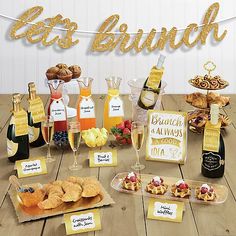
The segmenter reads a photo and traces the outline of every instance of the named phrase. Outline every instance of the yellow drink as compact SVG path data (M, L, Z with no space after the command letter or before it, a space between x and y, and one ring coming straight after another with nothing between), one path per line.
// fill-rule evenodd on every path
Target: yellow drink
M108 91L108 96L106 98L104 108L104 117L103 124L106 129L110 132L111 128L116 125L122 122L123 121L123 117L122 116L118 117L110 117L109 114L109 105L112 98L120 96L119 95L119 90L117 89L113 89L109 88Z

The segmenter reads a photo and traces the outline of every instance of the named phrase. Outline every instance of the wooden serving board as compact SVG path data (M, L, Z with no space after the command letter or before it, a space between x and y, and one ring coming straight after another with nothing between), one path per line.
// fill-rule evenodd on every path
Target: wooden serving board
M107 192L103 187L101 184L101 193L98 195L94 197L90 198L81 198L79 201L71 203L64 203L56 208L55 209L45 210L40 209L38 206L32 207L26 207L20 204L16 190L12 188L9 192L10 197L16 212L16 214L20 223L28 221L40 219L72 212L77 211L83 210L100 207L107 205L113 204L115 203L108 193ZM39 184L30 184L26 186L34 186Z

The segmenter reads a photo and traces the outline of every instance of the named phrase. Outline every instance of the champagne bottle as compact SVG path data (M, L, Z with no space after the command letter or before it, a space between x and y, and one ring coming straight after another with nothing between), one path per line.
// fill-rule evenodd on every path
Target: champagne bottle
M13 104L13 110L7 132L7 146L8 158L11 162L15 162L15 161L29 158L29 144L28 131L27 114L21 107L20 102L21 104L21 97L19 93L15 93L17 94L13 94L12 100Z
M45 116L43 104L41 99L37 96L36 95L36 88L34 82L30 82L28 85L29 97L28 101L29 101L28 117L29 135L29 140L30 146L35 147L39 147L44 145L46 143L45 142L42 135L41 126L41 118ZM36 110L37 110L37 114L36 115L31 111Z
M159 92L160 94L161 85L161 81L164 71L163 65L165 60L165 56L160 54L157 65L152 68L148 78L146 80L142 89L138 102L138 106L146 110L154 108L158 98Z
M202 153L202 162L201 171L203 175L204 176L210 178L218 178L223 176L224 175L225 163L225 148L223 138L220 132L220 129L221 123L219 120L219 105L215 104L213 104L212 103L210 112L211 118L210 122L207 122L204 132L203 150Z

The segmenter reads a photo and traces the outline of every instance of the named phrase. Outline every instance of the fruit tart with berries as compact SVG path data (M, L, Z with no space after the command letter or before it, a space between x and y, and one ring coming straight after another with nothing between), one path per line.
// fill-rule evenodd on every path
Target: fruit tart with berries
M141 187L141 181L139 177L136 173L132 172L128 174L123 180L122 184L122 188L127 190L138 191Z
M207 201L211 201L215 200L216 196L216 194L213 188L206 184L202 184L201 186L196 188L195 191L196 198L200 200Z
M191 189L187 183L186 184L184 180L180 180L178 181L173 185L172 186L171 191L174 196L177 197L183 198L191 195Z
M162 178L158 176L155 176L155 177L151 179L151 181L147 184L146 189L146 191L152 194L161 195L162 195L167 191L168 187L168 185L166 184L164 184L164 182Z

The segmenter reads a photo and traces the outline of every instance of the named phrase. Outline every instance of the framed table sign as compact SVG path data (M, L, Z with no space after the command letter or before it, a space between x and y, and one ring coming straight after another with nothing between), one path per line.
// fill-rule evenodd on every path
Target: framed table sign
M171 162L183 164L185 163L187 152L187 113L183 112L163 111L150 110L148 113L148 126L146 148L146 160Z

